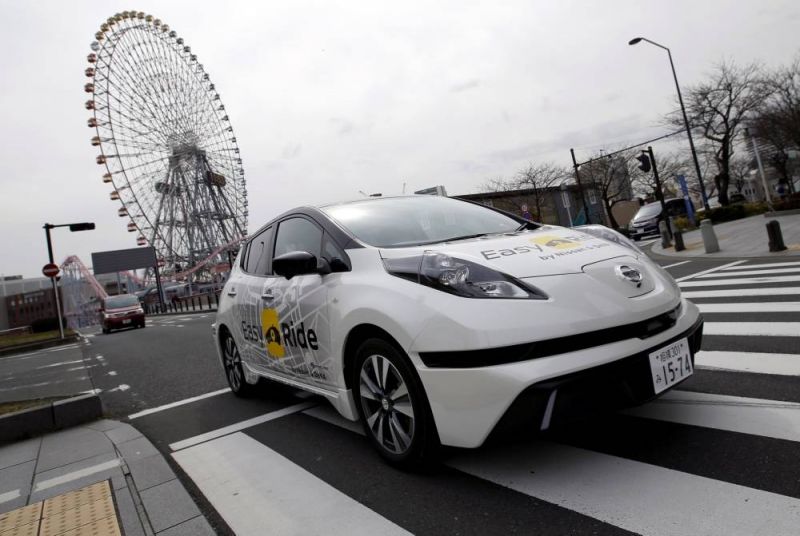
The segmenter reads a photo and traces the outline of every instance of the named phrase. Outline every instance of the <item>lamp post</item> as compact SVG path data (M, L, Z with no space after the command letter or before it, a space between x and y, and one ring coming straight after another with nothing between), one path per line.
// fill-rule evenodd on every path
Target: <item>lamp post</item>
M83 222L81 223L61 224L57 225L45 223L43 227L45 229L49 261L50 265L54 263L54 259L50 234L51 229L59 227L69 227L71 232L90 230L95 230L95 224L90 222ZM56 278L51 278L54 293L59 326L60 338L64 340L64 333L60 302Z
M701 190L703 204L705 209L709 209L708 201L701 172L696 150L694 144L689 123L681 93L670 49L662 45L643 37L637 37L632 39L627 43L630 45L635 45L642 41L644 41L667 51L670 64L680 104L686 130L697 175Z

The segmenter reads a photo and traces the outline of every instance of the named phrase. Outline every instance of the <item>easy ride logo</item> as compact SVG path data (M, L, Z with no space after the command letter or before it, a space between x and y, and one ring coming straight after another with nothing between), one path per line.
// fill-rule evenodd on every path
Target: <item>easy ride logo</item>
M273 358L280 359L286 356L287 347L292 348L308 349L316 351L319 347L317 334L313 328L306 329L303 321L296 326L293 321L281 322L279 312L275 309L263 309L260 316L261 326L248 325L245 321L242 325L246 340L264 344L268 355Z
M530 242L536 244L549 248L561 250L576 248L582 246L582 241L572 239L553 235L537 236L530 239Z

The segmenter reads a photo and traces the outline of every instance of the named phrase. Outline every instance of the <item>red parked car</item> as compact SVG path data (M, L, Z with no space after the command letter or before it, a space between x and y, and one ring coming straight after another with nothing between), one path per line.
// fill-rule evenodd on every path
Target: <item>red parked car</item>
M108 333L114 329L119 329L131 327L145 327L145 316L144 311L138 299L135 295L127 294L111 296L104 299L101 311L101 323L103 333Z

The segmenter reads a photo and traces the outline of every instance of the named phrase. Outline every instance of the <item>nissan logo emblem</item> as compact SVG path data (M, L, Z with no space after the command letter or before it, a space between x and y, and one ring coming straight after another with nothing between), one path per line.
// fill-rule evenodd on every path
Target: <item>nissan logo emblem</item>
M618 265L615 269L616 275L625 281L629 282L634 285L638 288L641 287L642 282L643 278L643 274L638 270L632 267L625 265Z

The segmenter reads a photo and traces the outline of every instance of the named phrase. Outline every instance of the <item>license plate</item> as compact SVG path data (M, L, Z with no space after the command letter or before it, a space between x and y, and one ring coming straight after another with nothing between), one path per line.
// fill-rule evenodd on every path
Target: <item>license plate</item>
M693 374L693 369L689 347L688 340L684 338L649 354L649 358L653 384L656 395L684 379Z
M125 324L129 324L131 323L131 319L124 319L122 323Z

